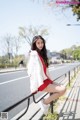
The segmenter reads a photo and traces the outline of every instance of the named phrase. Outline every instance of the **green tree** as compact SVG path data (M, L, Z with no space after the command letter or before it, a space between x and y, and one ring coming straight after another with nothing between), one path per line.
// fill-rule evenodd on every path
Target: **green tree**
M78 5L72 5L71 8L72 6L73 15L76 15L77 17L77 21L79 21L80 19L80 4L76 4Z
M61 51L59 52L63 55L61 55L65 60L67 58L67 54L65 49L64 49Z
M75 60L80 60L80 46L72 45L74 46L69 47L71 48L64 49L61 51L59 52L62 53L64 55L64 59L65 57L68 58L68 59L73 58ZM66 55L67 56L65 56L65 55Z
M77 49L73 51L72 55L73 55L74 60L80 60L80 49L77 48Z

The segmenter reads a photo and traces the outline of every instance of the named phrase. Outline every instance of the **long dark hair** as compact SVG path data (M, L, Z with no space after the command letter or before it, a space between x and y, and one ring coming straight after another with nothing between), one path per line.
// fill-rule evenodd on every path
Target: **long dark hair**
M47 50L45 45L45 41L43 37L39 35L38 36L34 36L32 41L31 50L36 50L43 59L47 67L48 67L48 63ZM43 50L39 50L36 45L36 40L37 40L40 39L43 41L44 45L42 49Z

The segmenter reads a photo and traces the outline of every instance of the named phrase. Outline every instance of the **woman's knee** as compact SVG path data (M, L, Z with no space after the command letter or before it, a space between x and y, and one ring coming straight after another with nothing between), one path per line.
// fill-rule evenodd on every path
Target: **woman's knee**
M66 91L66 87L61 85L61 89L60 94L63 95Z

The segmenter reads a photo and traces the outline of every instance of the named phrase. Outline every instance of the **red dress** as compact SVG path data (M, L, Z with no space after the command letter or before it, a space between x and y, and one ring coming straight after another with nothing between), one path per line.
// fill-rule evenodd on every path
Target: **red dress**
M50 79L46 74L46 66L42 57L39 55L40 59L42 63L44 72L45 74L48 78L49 79L44 80L44 82L38 89L38 91L43 91L49 84L53 84L53 81L51 80Z

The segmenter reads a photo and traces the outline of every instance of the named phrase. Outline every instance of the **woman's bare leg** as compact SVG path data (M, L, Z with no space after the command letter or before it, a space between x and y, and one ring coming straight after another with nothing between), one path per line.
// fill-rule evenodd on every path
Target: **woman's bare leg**
M43 102L46 104L50 104L49 103L63 95L66 91L66 88L64 86L55 84L56 83L54 83L49 85L43 90L46 92L53 93L55 94L53 94L49 97L46 99L45 98Z

